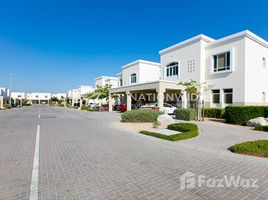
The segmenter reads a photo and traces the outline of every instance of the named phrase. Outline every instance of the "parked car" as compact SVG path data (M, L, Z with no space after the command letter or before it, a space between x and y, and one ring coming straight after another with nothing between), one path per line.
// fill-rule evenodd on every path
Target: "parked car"
M167 114L174 114L174 111L178 108L170 104L166 103L164 103L164 112Z
M125 112L127 109L127 108L126 104L121 104L120 106L120 110L121 112Z

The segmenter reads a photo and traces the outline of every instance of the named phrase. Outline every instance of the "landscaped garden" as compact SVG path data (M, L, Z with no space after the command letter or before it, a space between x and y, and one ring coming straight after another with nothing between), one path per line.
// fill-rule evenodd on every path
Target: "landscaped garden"
M175 141L187 139L198 136L198 129L197 125L189 123L175 123L177 124L172 124L168 125L167 129L176 131L179 133L171 135L167 135L155 132L145 131L140 131L140 133L151 136L167 140L171 141Z
M250 141L234 145L235 146L232 146L230 150L235 153L237 153L241 154L257 156L262 157L268 157L268 140L258 140L256 141Z

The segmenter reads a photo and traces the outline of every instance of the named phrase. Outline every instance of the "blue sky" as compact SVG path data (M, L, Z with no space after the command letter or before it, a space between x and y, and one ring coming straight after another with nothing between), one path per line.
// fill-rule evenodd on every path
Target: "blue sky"
M62 92L81 84L93 84L96 77L102 75L114 75L119 72L121 66L137 59L144 59L152 61L159 61L158 51L171 45L198 34L202 33L216 39L242 30L249 29L268 41L268 14L267 10L268 0L259 0L257 4L252 1L233 1L227 0L223 1L165 0L138 0L132 1L128 0L82 0L65 1L57 0L24 1L18 0L0 1L0 86L9 86L9 73L16 73L14 80L14 90L20 91L53 92Z

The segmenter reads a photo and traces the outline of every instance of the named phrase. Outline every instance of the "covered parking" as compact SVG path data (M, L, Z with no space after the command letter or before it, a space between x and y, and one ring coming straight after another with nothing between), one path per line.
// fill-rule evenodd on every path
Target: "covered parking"
M163 110L164 106L164 103L170 103L174 104L179 107L187 108L187 96L186 92L183 92L183 87L174 82L162 80L158 81L144 83L131 85L114 88L109 89L109 111L112 111L113 104L113 100L112 96L119 95L121 99L121 101L125 102L127 106L127 110L130 111L133 105L145 102L154 102L158 104L159 110Z

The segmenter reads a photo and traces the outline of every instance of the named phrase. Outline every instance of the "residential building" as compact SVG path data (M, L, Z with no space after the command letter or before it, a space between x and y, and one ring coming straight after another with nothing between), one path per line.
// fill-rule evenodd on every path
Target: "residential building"
M109 85L112 87L110 88L118 87L118 83L119 79L117 77L103 76L99 76L101 77L97 77L95 80L95 87L97 88L98 86L102 86Z
M163 110L163 104L169 100L166 97L168 93L174 94L178 97L169 102L182 107L187 107L191 105L192 100L189 95L184 92L182 86L177 85L178 82L186 82L194 80L201 84L205 82L212 88L205 92L203 96L206 107L224 107L230 105L267 105L268 81L267 77L268 73L267 58L268 60L268 42L251 32L247 30L216 40L201 34L164 49L159 52L161 69L159 79L151 80L153 74L151 70L142 73L138 73L137 69L133 63L127 64L127 73L123 66L120 76L122 77L122 85L116 88L110 89L110 100L112 94L124 94L127 98L127 107L129 111L133 102L132 94L143 93L147 93L150 91L158 96L157 101L158 106ZM154 79L158 76L154 74Z
M55 93L50 96L55 97L59 100L65 100L67 96L67 94L65 93Z
M26 99L30 101L31 104L49 104L49 102L51 98L51 93L39 93L33 92L35 93L27 93L26 95Z
M70 100L72 104L72 106L80 106L80 102L83 101L83 104L87 104L89 102L86 102L86 97L85 99L86 94L91 93L95 90L92 86L85 85L81 85L77 87L77 88L69 90L68 93L68 97Z

